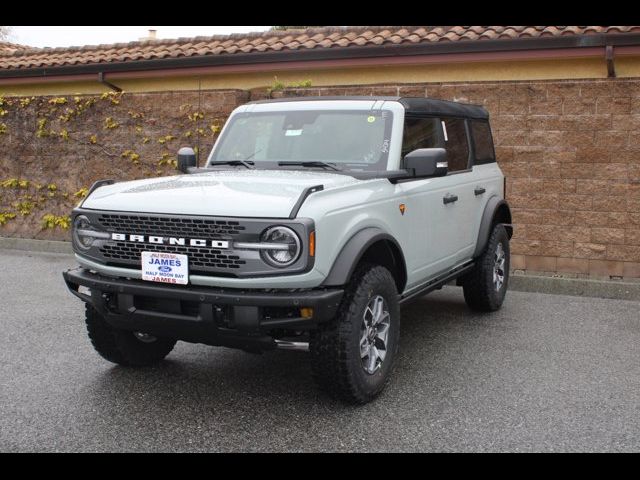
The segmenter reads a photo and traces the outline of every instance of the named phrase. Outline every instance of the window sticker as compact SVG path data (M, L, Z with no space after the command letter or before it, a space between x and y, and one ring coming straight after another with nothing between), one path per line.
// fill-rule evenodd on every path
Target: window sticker
M444 134L444 138L447 143L448 140L448 136L445 121L441 121L442 126Z
M301 135L303 130L301 129L297 129L299 130L286 130L285 135L286 136L299 136Z
M374 123L376 121L376 117L374 116L368 116L367 121L369 123Z

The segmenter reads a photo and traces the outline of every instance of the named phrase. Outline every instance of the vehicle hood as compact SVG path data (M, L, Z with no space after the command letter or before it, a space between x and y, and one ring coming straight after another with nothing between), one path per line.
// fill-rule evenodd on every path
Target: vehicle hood
M326 172L286 170L242 170L238 171L220 171L123 182L98 188L85 199L81 207L91 209L136 212L200 215L276 218L287 218L306 187L323 185L325 190L334 189L362 183L362 181L347 175Z

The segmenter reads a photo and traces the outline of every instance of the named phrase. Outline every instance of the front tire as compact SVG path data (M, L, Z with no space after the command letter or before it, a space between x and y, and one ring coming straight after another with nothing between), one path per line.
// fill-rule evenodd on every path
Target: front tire
M474 267L465 278L463 284L464 297L467 304L473 310L485 312L496 311L502 306L508 286L510 259L509 237L503 224L497 224L493 229L484 253L478 258Z
M311 334L310 343L313 376L320 387L332 395L350 403L366 403L375 398L383 389L389 378L399 341L400 313L396 283L391 273L384 267L368 264L361 264L356 270L346 290L336 317Z
M94 348L102 357L111 362L124 366L149 366L159 363L171 352L176 343L175 339L156 337L140 332L133 332L115 328L108 324L99 312L87 303L85 317L88 334Z

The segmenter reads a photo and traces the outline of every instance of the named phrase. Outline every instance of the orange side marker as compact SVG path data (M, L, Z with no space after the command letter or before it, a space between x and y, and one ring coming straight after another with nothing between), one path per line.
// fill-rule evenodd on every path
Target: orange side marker
M309 236L309 254L312 258L313 257L315 256L315 231L312 231Z

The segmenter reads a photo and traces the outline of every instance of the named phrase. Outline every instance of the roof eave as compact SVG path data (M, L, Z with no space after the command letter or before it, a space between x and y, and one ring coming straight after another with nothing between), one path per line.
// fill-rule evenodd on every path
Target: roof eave
M391 44L357 47L338 47L290 50L275 52L260 52L197 56L101 63L47 67L6 69L0 71L0 79L66 76L74 75L159 70L180 68L279 63L328 60L376 58L429 55L468 54L494 52L517 52L564 49L575 49L579 57L579 50L600 47L640 46L640 34L630 33L612 33L608 34L573 35L555 37L545 37L492 40L406 44Z

